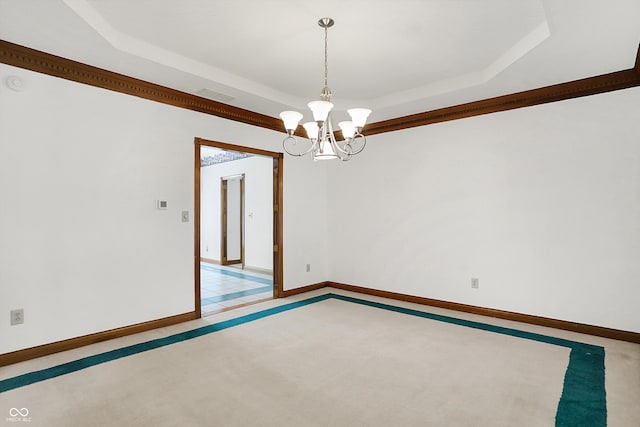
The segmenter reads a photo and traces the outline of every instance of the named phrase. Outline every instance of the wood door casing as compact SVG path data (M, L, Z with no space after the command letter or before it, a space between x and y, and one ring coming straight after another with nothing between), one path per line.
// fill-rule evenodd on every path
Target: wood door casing
M225 150L241 152L273 158L273 292L273 298L279 298L284 296L283 281L283 172L284 154L250 147L239 146L222 142L208 140L196 137L194 141L195 146L194 163L194 277L195 311L199 319L202 315L201 306L200 262L201 258L201 223L200 219L201 211L201 164L200 154L202 146L216 147Z

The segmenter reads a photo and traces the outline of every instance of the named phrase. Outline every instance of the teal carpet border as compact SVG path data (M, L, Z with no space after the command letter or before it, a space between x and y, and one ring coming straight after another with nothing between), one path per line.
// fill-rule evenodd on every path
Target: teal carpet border
M297 302L290 303L209 325L161 338L109 351L45 369L28 373L0 381L0 393L43 381L122 358L199 337L273 315L328 299L329 295L322 295Z
M206 305L223 301L226 301L256 294L270 292L270 294L264 297L271 297L273 289L272 285L267 286L249 289L244 290L205 298L201 298L201 306L203 307Z
M563 390L556 414L556 427L563 427L576 426L605 427L607 423L604 358L605 354L603 347L578 342L524 331L445 316L341 295L332 294L332 298L405 314L511 336L564 347L571 349L569 363L565 374Z
M607 422L604 357L605 353L602 347L525 331L492 325L390 305L336 294L326 294L290 303L165 337L109 351L45 369L28 373L0 381L0 393L12 390L122 358L188 340L325 300L335 299L418 317L511 336L564 347L571 349L569 361L565 375L563 389L556 415L556 427L581 426L605 427Z
M273 285L273 280L252 275L247 273L243 271L236 271L219 268L214 267L209 265L204 265L202 262L199 267L203 270L213 272L224 275L241 279L255 282L260 283L266 285Z

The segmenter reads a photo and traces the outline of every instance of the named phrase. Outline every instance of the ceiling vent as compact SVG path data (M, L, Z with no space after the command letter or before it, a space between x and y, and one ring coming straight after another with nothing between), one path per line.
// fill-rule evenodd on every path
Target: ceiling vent
M229 102L235 99L235 97L224 94L208 89L204 88L197 92L198 95L206 98L221 102Z

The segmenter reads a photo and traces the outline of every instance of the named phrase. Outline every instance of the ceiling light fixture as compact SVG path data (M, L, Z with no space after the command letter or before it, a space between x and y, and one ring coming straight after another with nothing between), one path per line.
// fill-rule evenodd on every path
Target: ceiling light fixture
M310 142L310 146L299 144L294 134L303 115L296 111L285 111L280 114L287 132L287 136L283 141L283 148L289 154L295 156L302 156L311 153L314 160L339 159L343 161L349 160L352 156L360 153L365 148L366 139L362 131L371 110L363 108L355 108L347 110L351 117L351 121L344 121L339 123L344 140L338 142L334 135L331 117L331 111L334 105L330 102L332 94L328 86L328 71L327 38L328 29L335 24L332 18L323 18L318 21L318 25L324 29L324 86L320 95L320 100L309 102L308 106L312 112L314 120L303 124Z

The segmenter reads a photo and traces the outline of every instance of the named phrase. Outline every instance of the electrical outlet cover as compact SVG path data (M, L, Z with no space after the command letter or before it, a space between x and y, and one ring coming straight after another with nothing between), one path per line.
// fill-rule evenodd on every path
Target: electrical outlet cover
M17 309L15 310L11 310L10 315L10 325L16 325L23 324L24 322L24 310L22 309Z

